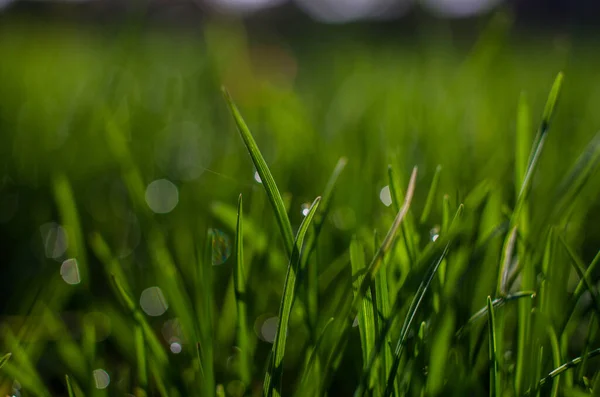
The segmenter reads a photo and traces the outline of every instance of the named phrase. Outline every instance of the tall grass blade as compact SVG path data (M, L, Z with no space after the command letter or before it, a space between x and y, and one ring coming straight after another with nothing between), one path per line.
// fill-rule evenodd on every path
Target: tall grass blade
M394 359L391 370L388 376L385 393L383 394L387 397L391 395L394 389L395 380L398 370L407 338L413 322L420 307L425 295L429 288L441 264L445 258L450 248L451 241L448 241L440 257L430 265L425 276L415 294L405 318L398 341L394 350ZM454 223L455 225L463 212L464 206L461 204L458 209L450 227L451 230Z
M411 175L403 205L400 209L382 244L377 251L366 270L365 275L351 304L348 312L342 317L340 326L342 331L340 337L335 339L325 367L330 371L329 376L341 359L343 349L346 345L347 339L354 320L358 313L360 305L373 279L379 270L385 254L390 250L400 227L409 209L414 194L417 172L416 166Z
M372 289L368 289L363 298L361 308L357 317L361 344L361 348L363 359L363 365L367 365L367 360L370 356L373 349L375 338L375 322L373 302ZM352 270L353 274L359 274L354 284L358 286L362 283L365 265L364 256L364 248L354 236L350 246L350 257ZM354 297L359 292L357 287L354 291Z
M487 297L488 321L489 337L489 355L490 387L490 397L501 397L500 386L498 362L497 355L497 348L495 324L495 319L494 310L491 297Z
M242 138L250 155L260 177L274 211L280 230L288 256L291 257L293 248L294 241L293 232L281 194L269 169L249 129L227 90L222 87L222 92Z
M322 344L329 326L333 323L334 319L335 318L331 317L327 321L323 327L315 343L308 360L302 378L301 383L305 388L307 383L310 376L310 370L313 366L318 358L318 353ZM315 385L314 390L319 390L319 385Z
M428 193L426 201L420 219L420 224L425 224L427 221L432 208L435 201L435 197L439 183L440 176L442 168L440 164L436 168L432 181L430 189Z
M139 387L145 390L148 384L147 369L147 363L145 346L145 342L142 328L138 323L134 330L134 337L136 348L137 372L138 383Z
M234 272L234 288L236 301L237 315L237 345L241 351L240 356L240 371L241 379L245 384L249 384L250 380L250 365L251 361L249 337L247 323L246 292L246 274L244 266L243 245L243 204L241 193L238 200L238 210L235 242L236 264Z
M67 388L68 396L69 397L75 397L75 395L73 387L71 383L71 381L68 375L65 375L65 380Z
M289 264L283 290L282 300L280 305L278 326L274 344L272 349L271 362L269 368L265 377L263 393L266 397L279 396L281 388L282 364L284 356L287 338L289 318L296 292L299 264L305 236L308 230L312 220L318 208L321 198L317 197L311 206L308 213L301 224L297 234Z

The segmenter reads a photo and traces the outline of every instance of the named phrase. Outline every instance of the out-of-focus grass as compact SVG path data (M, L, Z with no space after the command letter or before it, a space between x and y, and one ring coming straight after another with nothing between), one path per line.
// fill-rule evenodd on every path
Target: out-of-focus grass
M209 22L193 33L13 23L6 19L0 27L0 216L3 245L0 394L43 395L262 395L263 381L279 395L392 395L513 395L598 393L597 362L597 253L600 248L597 171L600 88L595 82L600 59L592 50L594 41L551 36L526 41L497 19L476 42L431 32L400 43L393 36L360 42L333 29L303 37L271 36L267 41L236 26ZM566 76L547 136L544 107L553 79L561 69ZM234 121L219 91L224 84L239 109ZM292 239L298 231L307 236L301 252ZM543 147L534 163L528 157L532 147ZM318 209L309 205L317 195L324 197ZM392 227L383 244L372 234L381 235ZM298 229L308 214L314 222ZM543 144L534 137L539 123ZM484 319L493 310L492 328ZM414 165L414 195L409 181ZM235 206L241 192L245 206ZM277 336L278 325L288 332Z

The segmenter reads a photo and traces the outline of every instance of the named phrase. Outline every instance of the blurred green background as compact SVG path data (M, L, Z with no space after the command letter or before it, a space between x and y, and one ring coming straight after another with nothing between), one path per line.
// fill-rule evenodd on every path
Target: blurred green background
M257 387L270 346L261 331L264 320L277 314L286 260L274 218L251 161L222 98L219 87L226 86L239 107L287 201L293 228L299 227L304 206L321 193L340 156L349 161L341 177L319 247L320 299L323 318L335 312L335 302L349 292L346 251L352 235L368 236L376 227L383 236L394 214L382 189L388 185L387 166L392 163L405 187L413 165L419 168L413 210L420 214L435 167L442 166L439 194L429 223L419 227L423 240L440 224L442 194L447 194L454 209L484 179L494 187L496 202L514 206L515 129L519 97L526 95L536 124L555 74L563 70L566 78L557 113L533 185L531 199L532 239L543 238L546 217L555 204L551 195L600 126L600 59L596 34L560 29L515 29L511 15L503 12L460 23L438 19L401 28L374 24L325 25L309 21L289 25L263 23L260 17L246 22L228 18L205 18L198 25L147 24L142 14L101 24L0 13L0 238L3 247L0 304L6 351L11 350L6 331L17 334L54 395L64 395L63 376L69 371L81 383L87 382L92 368L104 368L113 378L106 395L117 395L130 388L127 363L134 359L130 321L112 294L98 251L89 247L100 234L118 261L136 303L145 289L165 282L154 260L153 232L158 230L182 274L183 284L192 295L190 253L203 247L208 229L220 230L218 250L224 260L213 272L216 379L226 384L236 378L229 373L236 318L225 310L231 305L232 245L236 234L231 216L239 194L243 194L250 223L249 324L255 324ZM600 186L595 173L569 213L568 235L587 264L598 251ZM54 324L40 315L46 309L63 320L75 340L85 339L85 327L93 327L96 337L93 357L85 366L66 361L62 334L39 330ZM476 291L457 291L454 300L459 325L485 303L486 288ZM288 345L290 374L300 369L303 344ZM175 373L193 353L193 344L183 344L183 354L168 353ZM86 264L88 272L69 276L63 261L73 257ZM159 335L176 315L171 312L148 319ZM350 395L355 385L340 378L336 381L337 395ZM16 392L10 373L0 384L2 394ZM291 324L302 331L303 308L298 304ZM360 369L360 363L348 359L341 372L351 374ZM132 199L137 181L145 190L154 181L160 182ZM70 190L75 207L59 204L67 202ZM481 385L468 390L482 392Z

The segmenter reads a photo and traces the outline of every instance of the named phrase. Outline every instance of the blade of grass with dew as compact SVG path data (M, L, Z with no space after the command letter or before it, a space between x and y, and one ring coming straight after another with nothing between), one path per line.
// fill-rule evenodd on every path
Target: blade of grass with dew
M329 371L327 379L331 379L331 375L335 370L341 359L343 348L345 348L349 333L355 318L358 313L360 305L373 279L380 269L384 256L391 248L397 234L409 209L414 194L417 172L416 166L412 172L405 197L404 202L386 235L382 244L377 251L369 265L355 297L351 302L349 311L342 316L340 325L341 333L340 337L335 340L325 366Z
M308 262L313 252L316 248L316 244L326 218L329 212L330 206L337 181L340 175L345 168L348 160L342 156L338 161L327 183L317 212L313 221L313 226L314 232L307 236L306 249L303 250L300 265L300 274L301 278L305 275L307 275L305 284L307 296L306 303L308 310L308 325L311 332L311 338L315 339L314 330L317 321L318 299L318 270L316 261L310 268Z
M227 90L223 86L222 92L242 138L250 155L259 175L275 214L288 256L291 257L294 239L292 229L282 197L269 168L266 163L250 131Z
M77 267L81 283L84 287L89 285L89 275L87 257L85 247L85 240L82 233L81 225L75 201L72 187L65 175L59 174L54 177L53 182L54 194L58 207L63 225L69 231L69 243L67 248L67 252L69 256L77 259Z
M20 384L22 385L22 389L35 396L48 397L52 395L47 388L46 384L44 384L38 373L32 373L17 365L13 356L13 359L4 361L3 365L0 371L5 374L11 379L18 379Z
M276 396L280 396L282 371L282 366L286 345L288 329L288 324L297 286L297 279L304 239L313 218L319 206L321 198L317 197L311 206L308 213L302 222L300 226L297 234L292 252L284 285L281 304L280 305L278 326L275 340L273 345L271 362L268 370L265 376L264 387L264 395L267 397Z
M136 349L137 373L138 387L145 391L147 387L148 383L147 370L147 362L144 336L142 328L139 324L136 324L134 331L134 337Z
M241 379L244 384L250 384L251 376L250 372L251 356L247 323L246 292L246 274L244 266L243 247L243 202L241 193L238 200L238 208L235 243L236 265L233 273L234 281L237 315L237 344L240 350L240 373Z
M97 233L93 233L89 240L90 245L95 254L103 265L114 293L132 317L142 328L148 345L154 357L158 361L161 368L165 368L168 362L168 358L160 342L143 316L139 311L135 303L126 291L131 288L122 284L127 280L121 266L113 256L108 246L102 236Z
M365 365L372 350L375 337L375 321L372 304L371 290L368 290L363 299L361 307L357 318L358 324L363 362ZM357 274L361 272L365 268L364 249L355 236L353 236L350 246L350 258L352 273ZM364 276L358 276L355 281L354 295L356 296L358 288Z
M141 327L149 347L153 354L154 360L151 361L158 363L161 368L166 368L168 363L168 358L163 348L161 343L152 329L127 292L123 287L118 279L114 275L111 278L111 283L117 296L125 307L128 310L132 317Z
M439 183L440 176L442 168L439 164L436 168L432 181L431 186L426 199L425 205L422 212L419 223L424 225L427 221L432 208L435 201L435 197Z
M499 374L497 355L496 331L495 326L495 315L491 297L487 296L488 323L489 335L489 355L490 389L490 397L498 397L502 396L501 391L501 382Z

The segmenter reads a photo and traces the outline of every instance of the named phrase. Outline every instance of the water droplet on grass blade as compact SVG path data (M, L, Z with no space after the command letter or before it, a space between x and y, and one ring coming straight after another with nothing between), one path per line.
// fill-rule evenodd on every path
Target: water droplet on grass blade
M261 334L260 335L263 340L270 343L274 343L277 332L279 318L275 316L276 317L271 317L266 319L262 325L260 329Z
M150 183L146 189L145 198L148 205L153 212L161 214L165 214L170 212L177 206L179 199L179 195L177 187L170 181L166 179L159 179Z
M381 189L379 197L383 204L388 207L392 204L392 200L389 185L387 185Z
M68 247L68 236L66 230L58 224L54 222L50 222L42 225L40 228L46 257L48 258L57 259L65 253Z
M231 241L228 235L221 231L217 229L212 229L212 265L214 266L223 264L227 260L231 254Z
M303 203L301 207L301 211L302 215L306 217L308 215L310 208L311 204L309 203Z
M95 369L93 372L93 376L95 383L96 388L99 389L103 389L107 388L110 383L110 377L108 373L104 370L102 369Z
M80 275L78 267L78 263L75 258L71 258L64 261L61 266L60 271L61 276L66 283L71 285L75 285L81 283Z
M152 316L159 316L165 313L168 308L168 304L160 288L155 286L154 287L150 287L142 291L140 298L140 305L142 309L147 315Z
M254 179L259 183L262 183L262 181L258 172L259 171L255 171L254 175Z
M180 343L176 342L172 342L170 345L170 350L173 354L177 354L181 353L182 349L182 345Z

